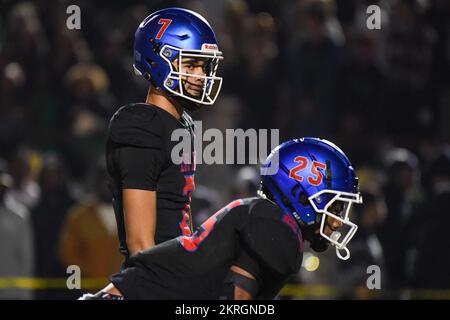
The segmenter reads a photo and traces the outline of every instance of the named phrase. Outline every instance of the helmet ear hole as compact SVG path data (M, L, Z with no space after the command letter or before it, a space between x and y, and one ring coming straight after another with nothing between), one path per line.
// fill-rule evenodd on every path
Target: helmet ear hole
M152 67L156 67L157 65L154 61L147 57L146 59L145 57L145 61Z
M299 200L300 204L304 205L302 206L306 206L310 205L307 195L303 192L301 192L299 196Z
M151 38L150 40L149 38L149 41L152 45L152 51L156 53L158 53L162 45L162 43L160 42L155 42L155 39Z

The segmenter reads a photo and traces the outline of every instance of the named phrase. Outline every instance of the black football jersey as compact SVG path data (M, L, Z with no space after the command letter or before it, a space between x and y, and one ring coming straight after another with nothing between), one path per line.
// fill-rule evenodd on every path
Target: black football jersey
M194 127L192 120L185 111L179 121L166 111L158 107L143 103L124 105L113 116L109 125L106 148L106 159L109 176L109 183L113 198L113 204L116 217L120 244L120 251L128 258L128 251L126 243L126 232L124 223L122 189L137 189L157 191L157 222L155 240L157 244L181 235L190 235L193 231L192 219L190 209L191 195L195 188L194 176L195 172ZM172 150L181 140L179 134L176 141L172 141L172 134L176 129L180 129L184 139L188 139L191 148L184 153L179 155L179 163L172 161Z
M208 219L191 236L180 236L131 257L129 267L111 277L111 281L127 299L219 299L222 292L224 280L233 264L243 268L255 276L258 282L258 289L257 299L273 299L290 276L298 272L301 266L303 254L303 241L301 232L293 217L284 213L281 209L270 201L256 197L233 201Z

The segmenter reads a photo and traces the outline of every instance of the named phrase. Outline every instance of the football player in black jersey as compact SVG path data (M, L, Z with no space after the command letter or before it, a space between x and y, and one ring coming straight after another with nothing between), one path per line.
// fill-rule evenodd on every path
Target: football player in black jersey
M184 110L195 110L204 105L213 104L220 90L222 79L216 76L218 62L222 57L213 31L208 23L203 17L192 11L176 8L170 8L157 11L147 17L140 25L135 33L134 54L134 70L151 83L146 102L126 105L120 108L111 119L107 136L106 155L110 189L113 195L113 204L117 221L121 252L126 258L123 267L127 266L129 257L162 242L180 236L191 236L193 229L190 207L191 195L194 190L195 158L193 143L193 121ZM172 134L176 129L183 130L191 140L191 150L180 156L179 162L172 160L172 149L178 141L171 141Z
M302 261L304 241L308 241L312 249L319 251L326 250L329 244L333 245L339 258L345 260L351 257L347 245L358 228L350 219L351 204L362 202L354 169L345 154L331 142L316 138L302 138L286 142L273 150L264 164L260 193L258 197L235 200L210 217L191 235L183 235L155 246L130 258L128 267L111 277L112 285L95 295L85 296L85 299L153 299L271 299L276 296L289 277L299 271ZM247 274L228 272L234 264ZM248 294L236 296L236 286Z

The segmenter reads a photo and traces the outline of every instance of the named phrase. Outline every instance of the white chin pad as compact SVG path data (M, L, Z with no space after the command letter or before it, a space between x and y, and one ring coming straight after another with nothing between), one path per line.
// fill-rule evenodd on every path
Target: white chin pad
M330 237L332 240L337 242L341 236L341 233L337 231L333 231L333 232Z

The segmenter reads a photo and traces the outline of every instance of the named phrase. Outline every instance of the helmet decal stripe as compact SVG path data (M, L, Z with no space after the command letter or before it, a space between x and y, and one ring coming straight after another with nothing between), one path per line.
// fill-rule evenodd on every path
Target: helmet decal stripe
M332 181L333 177L332 173L331 164L329 159L327 159L326 162L326 175L327 187L328 189L332 189Z

